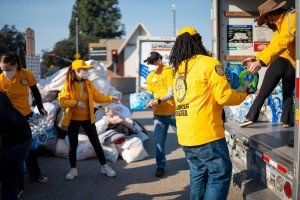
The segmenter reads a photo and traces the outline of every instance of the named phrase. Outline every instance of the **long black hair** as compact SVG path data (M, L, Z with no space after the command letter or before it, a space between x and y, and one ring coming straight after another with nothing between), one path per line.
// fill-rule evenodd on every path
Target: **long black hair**
M186 32L178 36L177 37L173 47L170 54L170 65L174 68L175 72L178 70L178 66L181 62L185 60L188 62L189 59L199 54L207 56L209 56L208 52L204 46L203 47L202 39L199 33L198 33L191 35L190 34Z

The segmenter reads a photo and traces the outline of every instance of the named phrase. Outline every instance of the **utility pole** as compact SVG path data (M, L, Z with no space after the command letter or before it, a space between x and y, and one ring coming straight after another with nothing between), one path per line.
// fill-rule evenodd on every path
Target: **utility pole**
M78 18L76 18L76 54L78 54Z
M171 9L173 12L173 35L176 36L176 8L174 3L172 6L171 4Z

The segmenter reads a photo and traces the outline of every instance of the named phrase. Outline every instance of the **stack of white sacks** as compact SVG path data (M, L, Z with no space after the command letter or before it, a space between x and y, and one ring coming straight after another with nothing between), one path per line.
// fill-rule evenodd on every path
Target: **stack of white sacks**
M145 149L143 143L148 137L142 127L135 120L131 119L131 113L129 109L121 103L117 104L113 103L97 104L93 104L97 110L95 114L97 132L107 160L115 163L120 155L127 163L144 159L148 156L148 154ZM40 91L42 98L44 107L47 111L51 120L58 124L62 114L62 110L57 99L58 92L61 91L66 78L68 67L66 67L53 74L52 76L46 79L41 79L37 85ZM86 61L86 63L94 67L88 71L91 73L89 78L97 89L100 92L104 95L109 95L116 96L120 99L122 98L122 94L110 85L107 74L107 70L106 67L93 60ZM69 147L68 137L67 136L63 138L58 138L45 144L43 147L58 156L68 157ZM79 134L79 141L77 151L77 159L82 160L96 157L95 151L89 141L88 137L84 134ZM125 122L126 126L123 127L124 130L131 130L130 132L126 131L124 132L117 129L112 129L108 127L108 122L118 124L120 120ZM38 112L38 108L33 108L34 112Z

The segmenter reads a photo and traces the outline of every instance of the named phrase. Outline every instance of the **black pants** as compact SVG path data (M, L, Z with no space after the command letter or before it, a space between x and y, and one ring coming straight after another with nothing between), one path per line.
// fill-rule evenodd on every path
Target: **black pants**
M25 161L26 167L29 177L33 178L34 179L39 177L40 175L41 177L41 172L37 159L37 155L36 150L31 149L30 148L29 153ZM22 173L19 180L19 191L24 189L24 174L22 169ZM25 116L27 120L34 114L32 113L28 114L30 115Z
M261 108L265 101L272 92L282 78L282 88L283 102L282 111L281 122L286 123L292 123L293 118L292 114L293 104L293 93L295 86L295 69L292 65L287 59L280 57L270 64L266 71L259 93L255 99L252 106L251 106L249 111L245 117L251 121L257 122L260 112Z
M70 146L69 155L69 159L71 167L71 168L75 168L76 166L76 152L78 144L78 134L80 126L82 126L90 141L95 150L97 156L101 164L102 165L106 164L106 161L104 153L100 143L98 137L95 125L94 123L92 124L90 120L83 121L71 120L70 124L68 128L68 134Z

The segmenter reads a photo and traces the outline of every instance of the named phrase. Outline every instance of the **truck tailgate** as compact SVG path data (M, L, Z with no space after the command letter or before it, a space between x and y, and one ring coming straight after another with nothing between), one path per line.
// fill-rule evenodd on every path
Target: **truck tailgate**
M225 129L229 132L233 133L237 139L241 141L247 145L251 146L261 151L265 155L271 158L275 161L287 167L288 170L291 174L293 171L293 164L294 148L288 146L287 141L293 138L294 131L294 127L286 128L282 128L282 123L262 122L258 122L252 125L245 128L240 128L239 123L235 122L225 122Z

